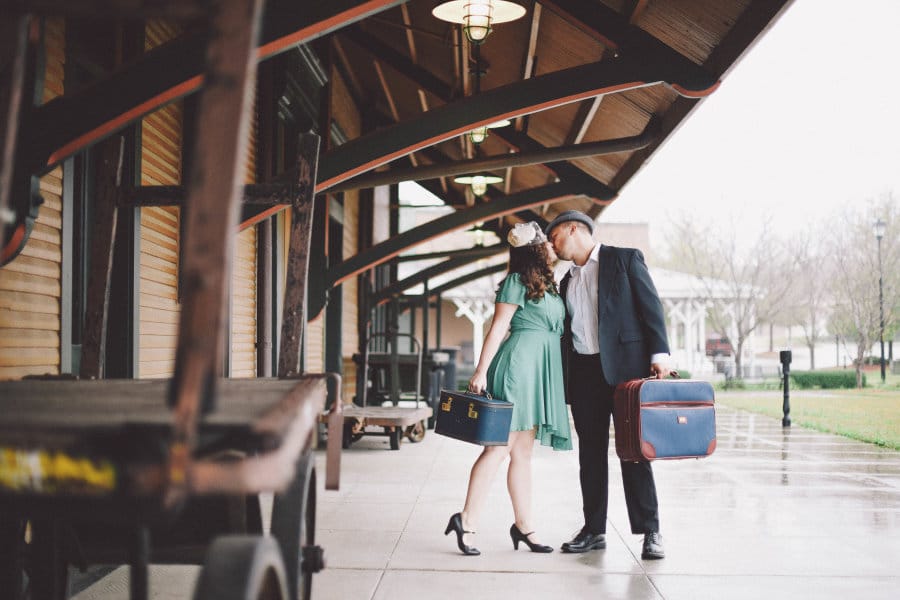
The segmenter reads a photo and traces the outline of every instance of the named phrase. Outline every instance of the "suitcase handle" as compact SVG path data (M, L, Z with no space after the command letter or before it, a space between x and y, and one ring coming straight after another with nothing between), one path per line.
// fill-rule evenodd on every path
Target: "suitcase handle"
M445 412L451 412L452 397L447 397L449 398L441 403L441 410ZM485 390L482 395L488 400L492 400L493 399L490 393ZM472 418L472 409L470 404L469 415ZM476 412L473 418L477 418L477 412Z

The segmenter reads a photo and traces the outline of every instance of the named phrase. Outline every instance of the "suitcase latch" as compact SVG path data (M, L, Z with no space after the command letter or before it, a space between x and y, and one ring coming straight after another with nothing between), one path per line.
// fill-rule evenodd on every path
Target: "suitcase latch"
M468 409L468 417L472 419L477 419L478 417L478 413L476 409L475 408L475 403L470 403Z
M441 410L445 412L450 412L451 410L452 397L448 397L447 400L441 403Z
M686 416L678 416L677 419L677 423L681 425L686 424L688 420Z

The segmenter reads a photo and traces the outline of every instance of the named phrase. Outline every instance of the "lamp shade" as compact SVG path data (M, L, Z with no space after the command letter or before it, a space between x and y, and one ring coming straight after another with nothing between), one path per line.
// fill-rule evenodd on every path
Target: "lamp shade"
M476 174L472 175L460 176L454 178L454 182L462 184L470 184L473 192L477 196L482 196L487 190L487 186L491 184L503 182L503 178L495 175L485 174Z
M488 130L491 129L504 127L510 125L510 121L505 119L486 125L477 127L471 130L468 134L472 142L477 145L483 142L487 138L489 133Z
M488 126L480 126L473 129L468 133L473 144L480 144L487 138L488 134Z
M886 223L879 217L874 224L873 227L876 238L880 240L884 237L886 230Z
M433 9L432 14L437 18L448 22L462 24L467 38L472 44L480 44L485 40L492 30L493 24L508 22L522 17L526 12L524 7L516 3L505 0L453 0L439 4Z

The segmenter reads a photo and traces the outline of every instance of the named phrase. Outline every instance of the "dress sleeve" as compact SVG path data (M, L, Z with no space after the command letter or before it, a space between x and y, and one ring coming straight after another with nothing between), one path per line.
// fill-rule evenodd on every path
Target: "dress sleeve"
M496 303L505 303L517 305L524 308L526 299L526 289L518 274L509 274L502 282L496 296Z

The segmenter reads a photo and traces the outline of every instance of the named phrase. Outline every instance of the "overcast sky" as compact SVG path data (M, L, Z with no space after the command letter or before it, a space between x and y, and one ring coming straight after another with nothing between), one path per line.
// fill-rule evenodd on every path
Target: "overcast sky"
M770 213L781 231L797 230L802 222L832 216L842 203L864 203L891 190L900 195L900 84L896 81L900 66L900 0L861 0L857 4L831 0L797 0L727 76L720 87L700 105L621 192L619 198L601 214L601 222L650 222L652 246L662 249L666 220L674 209L727 218L730 211L739 210L750 230Z

